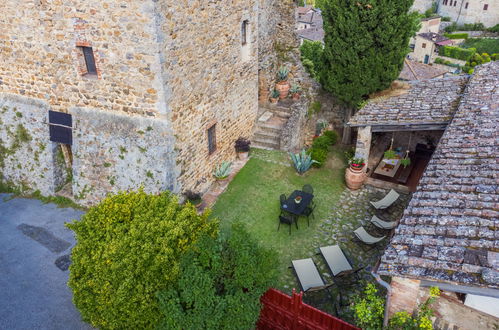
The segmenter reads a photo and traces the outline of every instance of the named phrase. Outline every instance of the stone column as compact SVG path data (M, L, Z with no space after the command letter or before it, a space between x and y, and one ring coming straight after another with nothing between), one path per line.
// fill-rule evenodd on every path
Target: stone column
M372 137L371 126L367 126L363 127L359 127L358 129L358 133L355 153L355 157L358 158L363 158L367 165L368 161L370 152L371 140Z

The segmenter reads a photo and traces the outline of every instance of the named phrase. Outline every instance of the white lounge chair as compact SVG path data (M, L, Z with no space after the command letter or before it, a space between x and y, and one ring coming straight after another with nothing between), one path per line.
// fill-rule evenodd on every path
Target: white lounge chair
M312 259L308 257L307 259L293 260L292 265L303 291L306 292L310 291L314 291L327 288L331 285L326 285Z
M397 226L397 222L395 221L385 221L379 218L375 215L373 215L370 221L377 227L381 229L389 230L392 229Z
M320 251L326 262L334 277L335 276L347 274L353 272L353 268L351 264L346 257L341 249L337 244L332 246L320 247Z
M354 231L354 235L362 242L368 245L373 245L378 243L383 240L386 236L379 237L375 237L371 235L361 226Z
M384 198L378 201L374 202L369 202L377 209L385 209L392 205L400 196L397 192L392 189Z

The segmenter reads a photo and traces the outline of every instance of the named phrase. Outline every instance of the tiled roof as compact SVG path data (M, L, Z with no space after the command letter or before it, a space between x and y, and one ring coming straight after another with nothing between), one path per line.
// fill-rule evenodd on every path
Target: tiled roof
M399 79L411 81L415 80L419 80L430 79L441 76L448 72L447 70L439 68L435 66L430 65L421 63L407 59L406 58L403 69L399 76Z
M299 15L303 15L314 9L312 6L307 6L303 7L297 7L296 9L296 13Z
M417 191L413 196L387 249L384 254L379 270L380 274L455 283L466 285L499 288L499 128L499 62L495 61L478 67L469 82L456 114L444 134L421 180Z
M321 28L317 28L312 28L300 30L298 32L298 36L301 38L306 39L312 41L323 41L324 37L324 30Z
M323 26L323 19L321 13L313 11L313 12L306 14L300 17L298 20L300 22L311 24L312 26L321 27Z
M436 42L437 43L449 40L451 40L437 33L429 32L425 32L427 33L421 33L416 36L419 36L430 41Z
M449 123L456 109L468 78L467 76L452 76L447 78L425 80L410 82L410 87L404 94L387 98L381 98L373 100L367 105L356 113L350 120L349 125L354 126L383 125L418 124Z

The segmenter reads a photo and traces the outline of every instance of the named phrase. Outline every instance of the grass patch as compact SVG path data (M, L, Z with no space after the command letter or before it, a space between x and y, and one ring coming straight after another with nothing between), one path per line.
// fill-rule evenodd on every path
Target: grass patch
M460 46L463 48L476 48L477 52L481 54L483 53L487 53L490 55L495 53L499 53L499 39L477 38L469 38Z
M213 208L212 216L221 219L221 230L225 230L235 221L239 221L245 224L249 232L264 246L278 252L279 256L279 272L283 275L287 273L292 260L306 258L311 255L314 238L318 225L327 219L330 214L332 206L337 202L344 187L344 165L343 150L336 148L329 153L328 160L323 168L310 170L300 177L290 165L290 161L286 153L278 151L252 150L252 157L235 177L226 190L218 199ZM315 210L315 219L311 218L309 228L305 217L301 217L298 222L299 228L293 227L290 235L288 225L281 225L281 229L277 231L280 210L279 197L281 193L288 196L295 190L300 190L304 184L311 184L314 189L314 200L317 206ZM281 279L280 286L285 284Z

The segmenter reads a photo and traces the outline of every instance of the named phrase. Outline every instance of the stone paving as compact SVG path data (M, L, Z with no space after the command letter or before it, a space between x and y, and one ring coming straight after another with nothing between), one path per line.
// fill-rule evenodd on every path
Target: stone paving
M410 195L404 193L388 210L375 212L369 201L381 199L389 191L365 185L362 189L356 191L344 190L337 204L333 206L330 217L317 221L322 221L314 236L313 243L310 247L308 255L304 255L303 258L311 257L318 267L326 283L332 283L332 276L322 257L317 254L319 247L338 244L353 264L355 269L369 266L373 267L379 260L384 248L388 243L388 238L379 244L379 249L373 249L369 251L358 243L352 241L353 231L362 225L374 236L390 235L389 231L381 231L368 223L374 213L385 220L399 220L410 199ZM348 306L356 295L360 293L365 285L365 281L373 281L373 277L365 270L358 272L359 278L351 276L336 282L341 288L341 304L338 315L346 320L352 320L352 314ZM331 299L325 299L326 292L318 292L305 295L305 301L313 306L331 313L335 313ZM295 288L299 291L299 285L291 269L288 273L284 275L280 282L285 283L281 289L289 293ZM339 303L338 285L334 285L330 290L333 298Z

